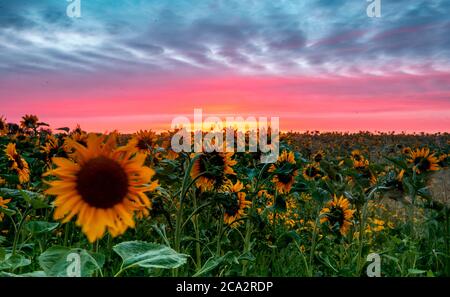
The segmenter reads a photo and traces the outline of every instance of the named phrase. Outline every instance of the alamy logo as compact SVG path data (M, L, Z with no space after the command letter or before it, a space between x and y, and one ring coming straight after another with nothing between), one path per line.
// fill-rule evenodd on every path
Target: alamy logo
M368 0L366 1L371 3L367 6L366 12L368 17L372 18L377 17L375 18L380 18L381 16L381 0Z
M226 117L225 124L219 117L211 116L203 120L201 109L194 109L194 122L193 127L189 118L180 116L173 119L171 129L178 129L171 139L171 149L176 152L194 152L198 153L203 152L245 152L247 148L249 152L261 152L260 162L264 163L273 163L277 161L279 154L279 117L270 117L270 124L266 117L248 117L245 119L242 117Z
M81 16L81 0L67 0L69 3L67 7L66 12L67 16L71 18L80 18Z
M367 267L367 268L366 272L368 277L380 277L381 275L381 258L379 254L375 253L372 253L368 255L366 259L368 262L372 262Z
M81 277L81 258L79 254L77 253L71 253L67 255L66 261L70 263L69 264L66 269L67 276L70 277Z

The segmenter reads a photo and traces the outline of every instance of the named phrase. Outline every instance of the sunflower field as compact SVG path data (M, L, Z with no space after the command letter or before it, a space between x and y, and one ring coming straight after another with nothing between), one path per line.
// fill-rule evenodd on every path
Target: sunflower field
M0 117L0 276L9 276L247 276L366 276L368 254L377 254L381 260L381 276L450 276L449 161L450 138L448 134L331 133L281 133L280 138L280 153L276 163L260 164L260 153L175 153L170 146L173 131L157 133L148 130L126 135L115 132L104 134L87 133L79 127L51 130L34 115L25 115L19 124L8 123L4 117ZM80 270L73 268L76 257Z

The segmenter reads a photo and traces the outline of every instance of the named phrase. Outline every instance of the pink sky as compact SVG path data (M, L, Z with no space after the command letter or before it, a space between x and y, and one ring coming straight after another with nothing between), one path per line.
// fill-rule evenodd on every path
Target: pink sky
M13 122L18 122L23 114L31 113L39 116L41 120L49 123L54 128L66 126L73 127L79 123L84 130L104 132L116 129L122 132L131 132L141 129L163 130L170 128L171 120L178 115L192 116L195 107L203 109L204 116L215 115L224 118L228 116L279 116L281 130L360 131L450 132L450 91L442 87L450 85L450 73L433 72L426 75L399 74L378 76L362 75L357 76L313 77L248 76L240 75L214 76L209 77L169 76L152 77L136 76L126 79L118 77L100 77L95 79L81 76L72 76L36 78L4 79L2 85L2 103L0 112Z

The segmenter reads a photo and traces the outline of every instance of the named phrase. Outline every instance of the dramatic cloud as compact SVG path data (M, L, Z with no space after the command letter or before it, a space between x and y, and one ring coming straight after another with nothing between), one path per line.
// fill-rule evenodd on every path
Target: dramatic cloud
M142 124L142 119L132 124L133 116L153 113L146 107L156 107L154 119L168 118L178 112L188 112L198 104L206 105L213 110L227 110L231 106L237 110L248 112L278 112L294 123L296 118L320 118L326 113L337 121L349 113L371 114L366 118L386 116L386 112L396 112L413 121L420 118L422 124L428 117L434 124L426 123L427 130L443 130L442 125L449 124L450 80L450 23L448 16L450 0L382 1L382 18L369 18L366 14L367 0L330 1L268 0L212 0L208 1L176 0L81 1L81 19L71 19L66 14L67 0L0 0L0 92L1 114L5 113L11 119L17 119L24 111L35 112L31 107L52 119L65 117L63 102L69 102L73 112L66 120L82 122L84 116L113 118L119 111L124 115L118 126L132 128ZM113 100L121 109L104 109L106 100ZM350 110L332 110L326 106L331 99L336 108L351 106ZM122 99L142 107L135 110ZM87 106L89 101L91 108L79 110L76 106ZM355 110L355 99L362 110ZM292 124L289 128L306 127ZM204 89L195 88L200 82ZM216 89L212 86L222 84Z

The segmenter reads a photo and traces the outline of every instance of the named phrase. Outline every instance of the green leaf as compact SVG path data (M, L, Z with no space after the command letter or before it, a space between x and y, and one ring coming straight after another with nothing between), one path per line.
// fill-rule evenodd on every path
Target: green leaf
M0 213L3 213L7 215L8 216L12 216L17 212L13 210L12 209L0 207Z
M416 269L408 269L408 273L411 274L422 274L427 272L428 271Z
M123 242L114 246L113 250L122 258L123 262L122 267L124 268L133 266L137 266L147 268L158 268L167 269L176 268L186 263L187 259L187 255L177 253L176 251L164 245L139 241L129 241L127 242Z
M31 264L31 260L30 260L19 254L11 255L13 254L9 253L5 255L4 259L0 264L0 270L13 270L17 268L26 266Z
M51 206L45 202L45 196L39 193L34 192L25 190L21 190L5 188L0 188L0 196L12 197L12 198L25 200L28 203L35 209L49 208Z
M35 272L31 272L22 274L17 274L5 272L0 272L0 277L45 277L47 276L44 271L33 271Z
M75 254L79 255L80 271L81 276L91 276L95 271L100 270L104 263L105 258L104 255L91 253L83 249L62 247L63 246L53 246L39 256L38 260L41 267L48 276L55 276L59 277L64 276L68 276L68 267L74 263L69 256L71 254Z
M194 277L201 276L211 271L223 263L234 263L238 264L239 263L235 255L232 251L228 251L226 254L220 257L215 256L208 259L205 263L202 268L193 275Z
M25 229L27 230L34 235L50 232L57 228L60 224L55 222L37 221L30 221L25 225Z

